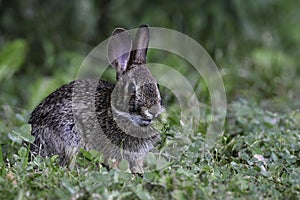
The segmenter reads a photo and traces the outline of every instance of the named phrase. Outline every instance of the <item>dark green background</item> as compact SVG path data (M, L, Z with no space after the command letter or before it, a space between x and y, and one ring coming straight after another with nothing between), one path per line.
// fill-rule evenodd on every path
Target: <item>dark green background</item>
M35 0L25 1L12 0L0 2L0 53L0 105L7 104L16 107L31 109L50 92L61 85L72 80L76 70L84 57L90 50L109 36L114 28L120 26L131 29L145 23L151 26L173 29L181 32L195 39L205 48L216 63L222 73L229 101L238 97L254 98L257 102L263 102L271 108L287 109L299 101L299 92L300 28L300 15L298 11L299 5L298 1L281 1L277 0L259 1L160 1L156 0L148 1L101 1L95 0L57 1L39 1Z

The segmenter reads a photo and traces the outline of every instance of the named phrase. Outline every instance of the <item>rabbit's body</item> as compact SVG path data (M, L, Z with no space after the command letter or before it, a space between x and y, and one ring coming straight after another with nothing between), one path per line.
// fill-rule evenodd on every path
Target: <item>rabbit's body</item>
M143 156L152 149L160 138L159 132L150 126L153 119L159 115L163 110L156 80L152 76L150 72L145 64L145 60L149 37L148 26L142 26L136 36L136 50L131 51L131 41L127 32L122 29L116 29L113 35L120 35L120 37L112 38L109 47L109 57L112 64L117 69L117 77L118 81L116 85L100 80L77 80L63 86L48 96L44 101L40 103L32 113L29 122L32 126L32 133L35 137L35 141L31 146L31 154L44 156L59 155L62 164L69 164L70 162L78 152L80 148L97 150L103 153L107 164L117 166L119 161L124 159L129 162L132 172L141 173ZM114 160L113 164L109 163L109 160Z
M114 88L113 84L103 81L97 81L79 80L81 81L72 82L63 86L48 96L32 113L29 123L32 123L32 133L36 138L34 143L31 147L31 152L35 153L39 152L41 156L59 155L61 159L62 164L68 164L76 154L80 148L100 150L107 158L115 159L118 161L122 159L126 159L130 162L134 162L142 154L144 154L153 148L154 144L161 138L157 132L148 138L140 138L129 135L122 131L114 120L114 117L110 106L111 98L111 94ZM81 125L85 127L84 133L81 133L82 130L77 130L79 127L75 125L75 121L74 116L76 112L76 108L72 107L74 103L72 100L72 92L73 88L76 84L83 86L81 90L75 91L89 99L88 95L95 95L90 97L95 98L95 102L82 102L86 105L85 112L78 115ZM93 86L97 83L97 88L95 93L88 92L87 85ZM94 124L94 114L90 108L96 108L96 116L99 124ZM100 132L106 135L109 142L103 143ZM93 140L88 143L86 138L92 134ZM134 154L127 155L126 153L122 155L122 150L126 150ZM99 97L103 96L108 97L100 101ZM135 126L130 123L126 123L127 126ZM97 130L99 125L102 130ZM90 106L89 103L96 103Z

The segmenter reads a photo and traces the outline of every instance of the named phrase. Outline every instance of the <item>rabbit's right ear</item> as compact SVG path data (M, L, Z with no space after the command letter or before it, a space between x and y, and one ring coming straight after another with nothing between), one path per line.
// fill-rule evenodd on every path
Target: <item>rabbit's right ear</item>
M108 45L108 58L111 65L116 69L117 73L117 78L118 80L127 69L130 53L132 46L132 41L129 34L125 29L121 28L116 28L113 32Z
M130 59L132 64L144 64L146 63L146 59L149 42L150 36L149 30L149 26L147 25L141 25L138 30L135 37L133 45L133 50L131 53L131 57Z

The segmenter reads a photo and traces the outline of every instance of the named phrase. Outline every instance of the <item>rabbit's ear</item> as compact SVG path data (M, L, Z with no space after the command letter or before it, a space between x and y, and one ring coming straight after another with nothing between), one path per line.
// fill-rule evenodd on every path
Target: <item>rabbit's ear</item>
M116 28L113 32L110 40L108 46L108 58L111 65L116 69L117 73L117 78L118 80L127 69L130 53L132 46L132 41L129 34L125 29L121 28Z
M150 33L149 32L149 26L147 25L141 25L138 30L135 37L133 45L133 50L131 53L131 55L130 62L134 64L145 64L146 62L147 49L148 49Z

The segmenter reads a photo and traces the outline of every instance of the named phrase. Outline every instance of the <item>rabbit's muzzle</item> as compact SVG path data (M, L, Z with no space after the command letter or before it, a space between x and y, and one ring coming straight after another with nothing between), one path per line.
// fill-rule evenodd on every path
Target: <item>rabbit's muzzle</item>
M152 124L153 120L159 116L159 114L163 112L164 110L161 105L157 104L155 105L154 105L150 108L149 109L145 107L142 107L141 106L139 115L132 115L132 120L137 124L141 126L147 126L151 124Z

